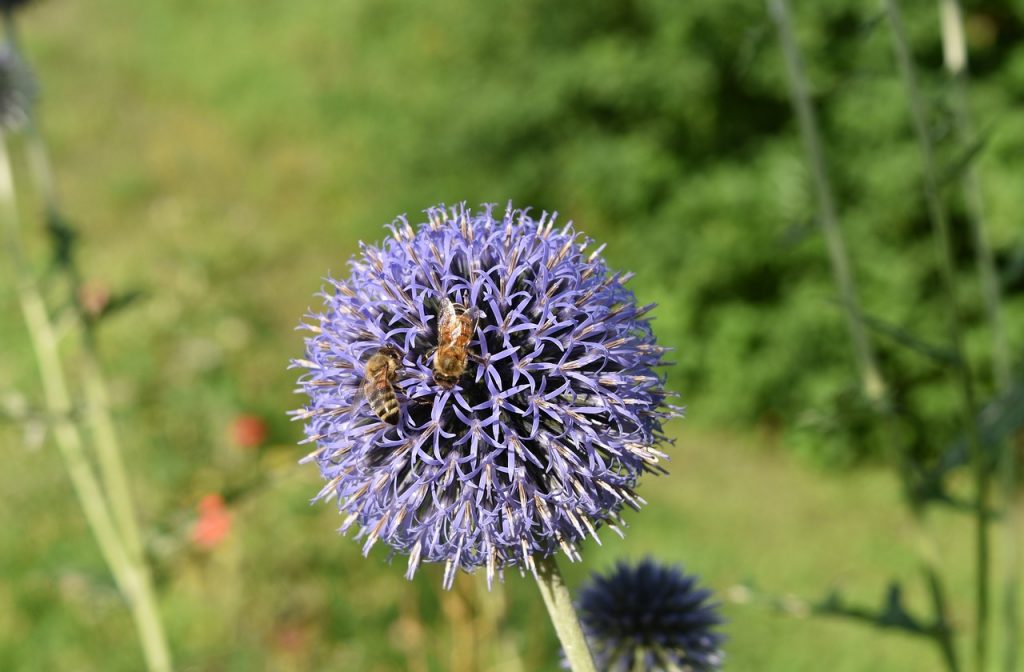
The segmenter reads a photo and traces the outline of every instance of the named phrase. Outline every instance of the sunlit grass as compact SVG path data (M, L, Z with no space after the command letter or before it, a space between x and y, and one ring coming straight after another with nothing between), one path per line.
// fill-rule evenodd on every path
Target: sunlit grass
M453 658L480 624L477 583L461 574L451 595L441 592L439 568L429 567L412 583L403 580L404 564L387 565L384 550L362 559L358 544L333 532L341 520L331 506L308 506L308 498L320 486L315 470L292 465L300 450L281 443L257 453L230 454L225 445L191 468L193 474L164 510L150 513L151 538L169 631L184 668L243 670L269 659L272 668L301 670L337 666L374 670L407 670L410 655L432 670L456 669ZM617 558L653 555L701 574L726 602L729 662L736 669L819 671L824 661L834 670L934 670L939 664L929 643L851 623L783 615L764 603L738 604L724 598L739 594L733 587L750 582L767 595L791 595L817 601L828 587L840 588L850 604L879 607L891 576L905 583L910 607L923 611L926 606L910 537L894 481L881 471L827 478L800 465L758 436L689 436L684 432L673 452L672 476L649 479L640 490L651 506L630 516L625 541L605 530L603 547L591 543L584 551L586 566L567 566L570 584L578 585L589 569L609 567ZM138 661L123 639L130 625L73 502L53 494L67 489L64 477L47 468L50 455L17 448L0 479L14 515L5 515L0 545L5 564L0 593L15 608L6 610L0 659L46 668L62 660L98 670L136 669ZM556 647L534 584L513 573L505 579L510 611L498 637L478 654L485 665L489 646L512 646L529 670L553 667ZM187 541L199 496L224 488L226 472L271 475L268 482L232 501L235 524L227 541L211 552L199 552ZM955 612L963 614L968 606L970 549L959 541L970 531L966 519L953 514L937 516L935 530L949 574ZM181 458L149 450L143 480ZM12 432L4 430L4 445L11 445Z
M299 403L285 362L301 350L301 336L293 331L325 271L340 271L360 238L380 239L380 224L402 211L487 190L472 164L423 167L423 181L397 184L382 117L407 126L401 106L431 93L425 81L398 95L374 95L375 67L397 69L413 65L421 53L375 65L374 44L359 43L342 5L274 2L239 25L237 7L103 0L97 3L45 2L27 16L26 41L45 77L43 122L54 141L59 183L68 209L85 233L81 248L86 275L119 291L141 289L144 299L100 327L101 348L128 449L127 459L176 657L184 670L465 670L466 640L481 628L475 583L461 575L452 594L442 594L437 567L406 583L400 561L388 566L384 549L363 560L357 543L333 534L340 520L331 507L307 504L320 485L314 469L296 467L298 430L282 413ZM754 434L692 434L679 422L670 478L648 479L640 491L651 506L633 515L625 541L605 531L605 546L588 545L583 566L566 566L572 585L623 556L682 562L725 597L749 580L765 593L819 599L834 585L854 604L879 607L891 576L905 582L910 606L926 607L908 525L894 478L883 470L829 477L796 463L772 440ZM0 493L0 669L137 670L140 664L129 620L73 499L52 447L28 448L19 429L0 424ZM930 644L853 624L780 615L763 605L726 603L729 669L792 672L938 669L939 663ZM503 672L554 668L556 645L534 585L512 573L507 579L508 621L478 660ZM934 521L960 629L970 627L970 530L967 519L943 513ZM0 391L34 390L26 343L9 287L0 284ZM210 554L193 549L188 538L200 496L225 492L236 517L230 537ZM238 412L261 413L271 425L271 443L258 451L240 450L228 441L227 426ZM670 307L683 288L660 287L658 328L677 320ZM925 272L887 262L867 271L882 274ZM653 244L641 238L625 241L646 256ZM702 402L683 393L698 423ZM439 58L450 47L425 39ZM736 368L740 384L759 373ZM740 230L722 254L743 241Z

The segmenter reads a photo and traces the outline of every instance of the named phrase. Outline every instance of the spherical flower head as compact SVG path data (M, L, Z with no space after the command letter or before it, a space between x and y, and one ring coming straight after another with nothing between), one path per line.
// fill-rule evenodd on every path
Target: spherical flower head
M636 565L621 563L608 576L594 575L580 592L576 608L599 672L616 672L684 670L690 672L707 672L719 669L724 657L720 647L725 637L711 629L722 623L715 604L709 602L711 591L697 588L698 577L684 573L680 568L662 565L648 559Z
M476 213L463 206L426 210L427 221L415 228L400 216L381 246L362 245L360 254L350 261L348 279L328 279L323 312L307 316L306 357L293 363L306 369L299 382L310 403L295 414L306 421L306 440L317 447L305 460L315 461L327 483L318 497L336 499L344 518L342 533L357 524L366 554L381 539L396 553L408 555L408 579L421 562L445 562L444 585L449 588L457 568L486 567L488 582L506 566L533 570L533 555L547 556L561 548L570 559L578 558L578 544L604 524L619 532L621 507L642 505L634 490L641 473L661 470L662 421L678 412L667 404L663 381L655 371L665 350L656 345L646 313L654 306L638 306L623 274L610 273L599 252L569 224L555 228L555 215L533 216L510 206L500 216L491 205Z
M34 78L27 66L10 47L0 45L0 127L7 130L17 130L25 124L35 102L37 90Z

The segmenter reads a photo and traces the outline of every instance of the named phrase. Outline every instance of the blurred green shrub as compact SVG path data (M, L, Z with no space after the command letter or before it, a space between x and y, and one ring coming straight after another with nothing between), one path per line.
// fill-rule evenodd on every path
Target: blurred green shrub
M882 455L872 415L857 394L852 360L818 228L774 36L761 3L734 0L683 4L670 0L605 1L548 9L537 0L443 7L434 32L399 1L360 18L367 30L392 39L373 48L376 77L405 85L381 95L403 110L402 126L419 130L397 140L392 170L412 185L420 174L468 165L474 174L461 176L451 199L502 200L509 197L570 213L586 232L611 245L608 255L622 267L639 269L635 290L660 304L656 325L660 336L679 350L671 380L698 423L783 426L799 451L822 463L841 466ZM899 340L945 345L948 324L921 192L921 168L887 34L874 6L850 0L799 3L798 28L822 121L844 229L867 312L888 327L876 336L897 409L917 457L927 460L950 441L957 425L955 396L939 361ZM975 113L988 139L978 157L996 258L1005 272L1021 246L1020 177L1024 172L1024 118L1009 113L1024 92L1024 20L1008 1L971 2L969 16ZM935 3L913 2L905 7L932 112L932 130L948 165L956 165ZM955 182L949 188L968 318L971 363L985 378L990 354L970 246ZM1024 327L1024 286L1019 278L1008 286L1007 320L1018 352ZM433 68L421 87L400 73Z
M874 425L857 394L852 358L819 230L773 27L761 1L601 0L554 9L539 0L423 3L407 0L309 5L276 0L253 7L237 2L208 7L197 21L182 2L143 5L116 0L139 30L116 33L125 42L103 58L121 64L121 50L133 54L126 79L140 88L124 104L164 115L160 133L146 133L158 171L148 175L129 152L113 166L154 189L165 182L181 201L183 222L213 218L219 226L168 234L173 267L193 270L216 290L217 302L191 308L189 334L226 313L260 312L256 349L244 348L218 372L238 369L245 400L272 409L291 402L283 373L268 379L283 351L271 338L316 284L295 270L295 254L306 267L339 269L359 238L378 238L380 222L440 201L517 202L560 211L601 243L613 265L638 271L633 286L642 300L657 301L658 339L677 348L670 383L689 407L689 423L784 430L788 444L815 460L836 466L882 456ZM921 190L921 164L880 7L851 0L794 3L798 35L820 115L843 227L866 311L888 327L876 340L902 426L918 457L930 457L954 438L956 403L942 363L899 342L917 340L941 350L946 344L946 315ZM1006 284L1008 331L1018 356L1024 346L1024 252L1019 202L1024 172L1024 15L1008 0L978 0L967 5L974 116L986 143L977 155L992 244ZM957 165L935 1L907 0L905 12L943 162ZM979 400L990 396L988 337L957 185L948 184L965 300L970 361L981 377ZM65 65L58 51L48 72L62 96L83 95L80 72ZM119 202L118 219L147 216L145 195ZM75 193L96 211L105 212L107 194L83 183ZM158 435L173 445L195 443L194 428L171 426ZM191 416L209 406L187 396L173 414ZM146 103L151 90L181 101L182 108ZM67 137L98 135L69 116ZM109 243L128 250L140 240L118 233ZM149 346L128 358L157 366ZM246 205L226 216L222 204L236 201ZM170 147L189 146L179 158Z

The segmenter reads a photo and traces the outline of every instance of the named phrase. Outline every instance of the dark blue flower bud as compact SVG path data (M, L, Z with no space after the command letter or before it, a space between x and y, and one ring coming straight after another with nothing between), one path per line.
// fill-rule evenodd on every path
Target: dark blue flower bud
M709 602L711 591L697 587L698 577L686 574L679 568L662 565L648 559L636 565L621 563L608 576L594 575L580 592L576 608L599 672L667 672L671 670L686 670L692 672L709 672L719 669L724 657L720 647L725 637L714 631L714 627L722 623L715 604Z

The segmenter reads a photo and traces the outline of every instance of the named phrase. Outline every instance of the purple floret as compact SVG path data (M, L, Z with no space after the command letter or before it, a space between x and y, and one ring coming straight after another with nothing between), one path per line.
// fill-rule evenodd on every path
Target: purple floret
M298 380L310 403L295 414L306 421L306 441L318 447L305 459L316 462L327 482L317 499L336 499L345 518L342 533L357 523L366 554L379 539L409 559L407 577L411 578L420 562L445 562L444 586L450 587L456 570L486 566L489 583L504 566L533 569L533 555L545 557L561 548L570 559L578 559L578 543L605 524L617 531L622 505L638 508L644 501L633 492L641 473L661 470L662 423L679 410L667 405L663 379L655 372L666 349L657 346L646 315L653 305L637 306L633 293L623 286L629 275L610 273L598 250L585 251L591 242L567 225L555 229L555 214L532 218L527 210L507 209L496 217L492 205L474 213L465 206L427 209L427 222L414 228L401 216L380 248L363 244L346 280L328 279L323 313L308 315L306 357L293 363L308 370ZM434 381L432 366L439 311L445 299L472 313L476 320L466 371L450 390ZM402 354L395 385L401 413L397 426L380 421L362 393L365 361L386 345Z

